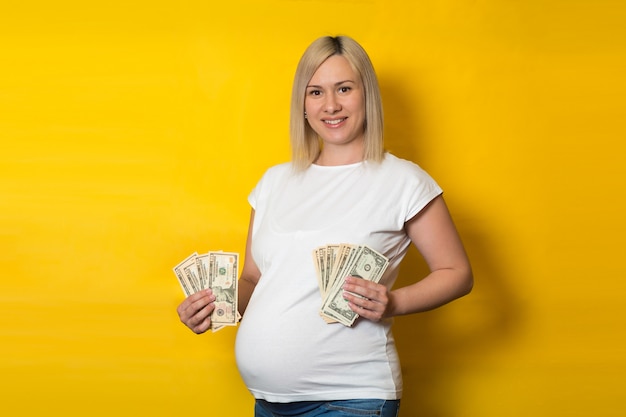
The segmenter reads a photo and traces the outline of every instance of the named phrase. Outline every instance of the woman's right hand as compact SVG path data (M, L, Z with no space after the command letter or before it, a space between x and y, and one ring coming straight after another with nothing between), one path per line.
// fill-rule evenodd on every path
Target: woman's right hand
M196 334L201 334L207 331L211 325L211 319L210 317L215 307L214 302L215 300L215 296L210 289L205 289L189 296L177 307L177 312L181 321Z

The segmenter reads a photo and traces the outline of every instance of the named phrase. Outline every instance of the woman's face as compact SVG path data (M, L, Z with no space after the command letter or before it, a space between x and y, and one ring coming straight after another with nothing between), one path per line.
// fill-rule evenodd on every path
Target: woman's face
M335 145L357 144L362 145L363 139L365 116L365 102L363 85L359 75L354 71L346 58L340 55L333 55L320 65L307 85L305 96L305 109L308 121L313 130L322 138L326 149Z

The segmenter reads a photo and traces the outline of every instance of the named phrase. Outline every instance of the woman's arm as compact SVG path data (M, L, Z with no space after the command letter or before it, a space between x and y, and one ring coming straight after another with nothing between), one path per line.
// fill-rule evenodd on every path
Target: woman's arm
M389 292L384 285L357 278L347 277L344 287L344 297L349 301L351 308L361 316L372 321L378 321L384 318L431 310L469 293L473 286L473 277L471 267L463 246L443 198L439 196L429 203L421 212L405 223L405 229L412 242L423 256L430 270L427 276L415 283ZM361 298L349 293L359 294Z
M469 293L473 286L473 276L469 260L444 200L440 195L420 212L405 224L405 230L413 243L422 255L431 272L425 277L414 284L392 291L389 295L389 304L386 310L385 316L396 316L431 310Z
M249 301L256 285L261 277L261 273L252 257L251 250L252 234L255 212L252 208L249 225L245 253L245 260L241 275L238 282L238 308L241 315L243 316Z

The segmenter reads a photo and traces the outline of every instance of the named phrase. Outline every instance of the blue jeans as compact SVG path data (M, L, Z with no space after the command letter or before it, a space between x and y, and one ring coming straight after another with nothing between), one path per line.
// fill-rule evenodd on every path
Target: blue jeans
M315 417L319 416L328 417L397 417L400 405L400 400L361 399L353 400L341 400L325 402L316 408L298 416L301 417ZM255 417L283 417L282 415L273 413L258 402L255 405Z

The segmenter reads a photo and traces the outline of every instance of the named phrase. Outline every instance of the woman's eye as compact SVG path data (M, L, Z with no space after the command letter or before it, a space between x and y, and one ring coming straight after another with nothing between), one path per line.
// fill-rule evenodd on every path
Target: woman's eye
M339 91L342 93L346 93L346 92L350 91L351 88L346 86L342 86L344 87L340 87Z
M321 95L321 91L319 90L309 90L309 95L313 96L317 96Z

